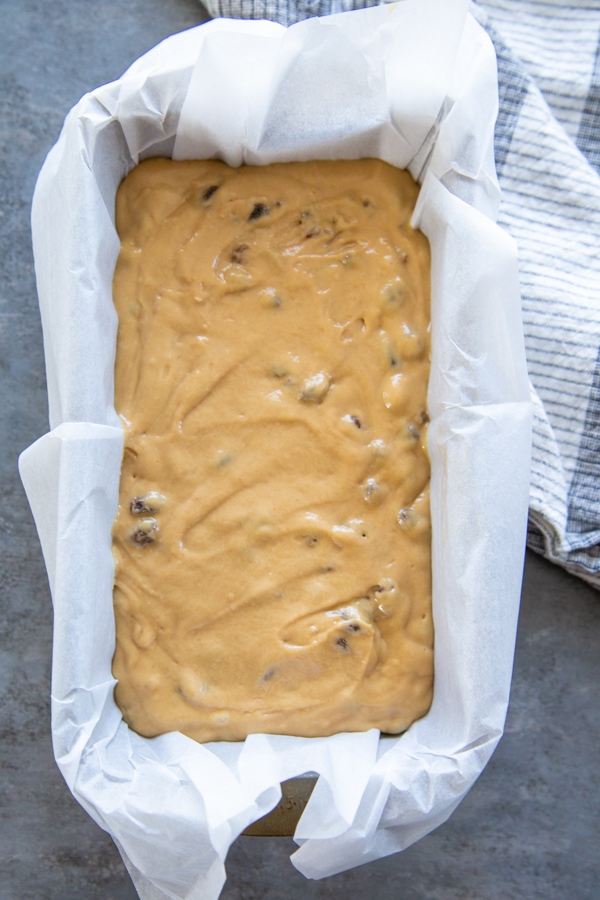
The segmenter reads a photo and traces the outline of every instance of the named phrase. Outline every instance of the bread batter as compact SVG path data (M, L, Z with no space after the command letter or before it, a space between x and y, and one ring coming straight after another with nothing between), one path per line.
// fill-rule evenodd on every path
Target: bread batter
M409 225L418 190L410 175L377 160L309 162L232 169L220 162L153 159L138 165L122 183L117 198L117 227L123 243L114 278L114 298L119 317L115 401L125 432L119 511L113 530L117 639L113 670L118 682L115 695L127 724L145 737L178 730L200 741L240 740L253 731L314 736L376 728L397 734L430 708L433 675L426 393L429 368L429 250L426 238Z

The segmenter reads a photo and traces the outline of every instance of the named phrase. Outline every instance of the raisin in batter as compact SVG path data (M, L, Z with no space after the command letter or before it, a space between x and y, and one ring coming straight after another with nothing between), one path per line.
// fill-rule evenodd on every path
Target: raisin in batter
M408 174L377 160L309 162L232 169L220 162L153 159L138 165L123 182L117 197L117 226L123 244L113 283L119 322L116 370L116 406L126 430L119 512L114 527L117 701L129 726L146 737L176 729L200 741L238 740L255 731L313 736L375 728L397 734L430 708L433 679L428 455L426 449L426 397L429 368L429 250L427 240L408 223L419 190Z

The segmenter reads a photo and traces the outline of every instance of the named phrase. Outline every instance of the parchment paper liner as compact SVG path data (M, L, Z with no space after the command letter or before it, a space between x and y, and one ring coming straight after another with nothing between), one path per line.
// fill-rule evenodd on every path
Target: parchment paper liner
M311 770L321 775L294 837L301 846L291 860L308 877L319 878L402 849L445 820L481 772L502 733L508 699L522 571L529 481L530 405L521 324L515 247L494 222L499 197L493 159L493 132L497 103L495 56L487 36L468 13L465 0L408 0L399 4L306 21L287 30L273 23L217 20L168 39L135 63L120 80L86 95L72 111L40 174L33 205L34 248L47 367L51 431L22 453L20 469L42 543L55 609L52 701L54 754L71 791L97 822L114 836L142 898L217 898L224 880L223 858L236 835L278 803L280 781ZM431 712L399 738L382 738L377 732L312 739L254 735L241 744L199 745L177 733L149 740L130 732L114 704L111 662L114 646L110 529L116 511L122 435L113 406L113 372L116 326L110 286L119 243L113 225L115 188L134 163L153 154L179 158L219 156L234 165L296 159L377 156L411 171L423 184L414 221L428 236L432 249L432 375L430 384L435 650L435 691Z

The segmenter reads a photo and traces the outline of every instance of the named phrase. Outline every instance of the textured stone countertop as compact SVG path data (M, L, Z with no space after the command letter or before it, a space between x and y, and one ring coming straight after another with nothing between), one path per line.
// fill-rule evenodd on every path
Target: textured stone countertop
M2 499L0 513L0 900L133 900L136 894L114 845L72 799L54 763L49 732L49 706L52 610L48 584L36 532L16 469L17 454L48 429L43 353L30 241L30 203L36 177L68 111L85 91L118 77L132 61L164 37L204 21L207 16L196 0L108 0L96 3L85 0L0 0L3 26L0 41L1 100L0 235L0 422ZM599 827L600 665L600 595L590 587L539 558L527 556L513 689L505 736L484 773L448 823L403 853L319 882L306 881L287 860L295 845L290 838L241 837L230 851L224 900L267 900L346 897L409 900L596 899L600 880Z

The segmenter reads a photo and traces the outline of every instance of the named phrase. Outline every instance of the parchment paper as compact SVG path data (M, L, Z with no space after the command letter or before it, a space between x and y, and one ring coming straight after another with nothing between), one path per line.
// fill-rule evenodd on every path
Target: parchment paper
M33 205L33 237L48 378L51 431L22 453L19 466L41 539L55 610L52 698L54 750L58 764L74 796L115 839L142 898L217 898L221 890L227 849L241 831L279 802L281 780L312 770L321 775L294 837L301 846L291 860L307 877L320 878L404 848L446 819L478 776L502 733L508 699L524 551L529 479L530 405L521 326L515 247L494 223L498 200L492 145L497 99L495 56L487 36L468 13L466 0L406 0L402 3L301 22L287 30L273 23L216 20L166 40L135 63L120 80L86 95L71 113L40 174ZM377 731L319 739L256 735L239 744L199 745L177 733L149 740L129 731L114 703L111 663L114 647L110 531L117 504L122 435L112 401L116 326L110 285L118 248L113 216L115 191L123 176L144 156L221 157L234 165L306 158L378 156L412 172L423 184L414 221L428 235L432 249L432 372L429 394L432 483L435 688L431 712L399 738L380 739Z

